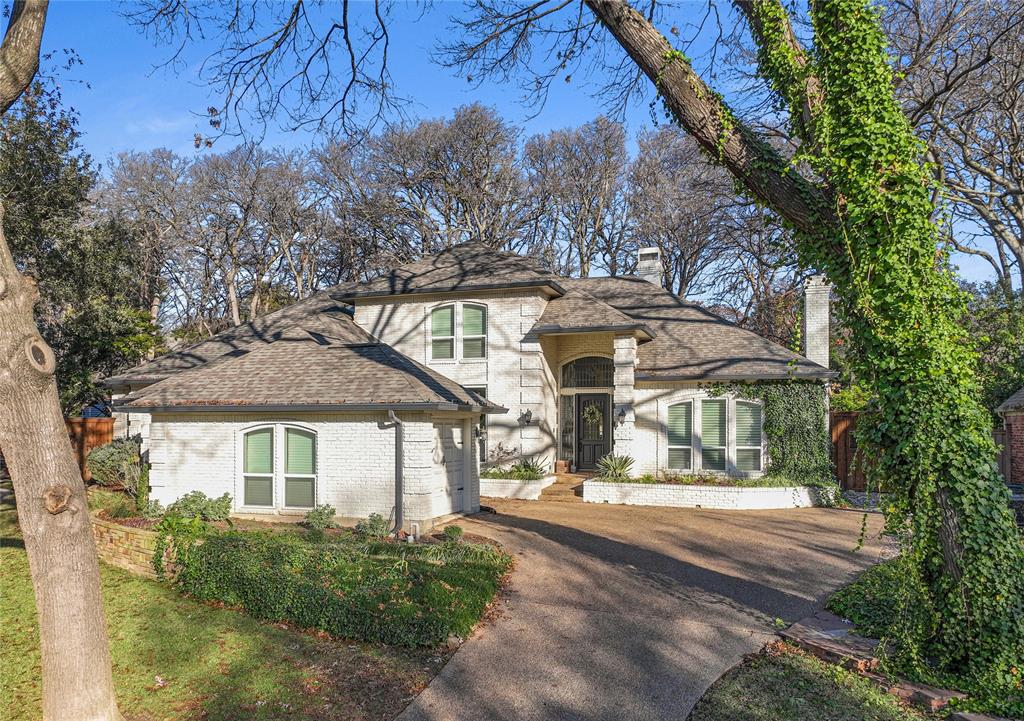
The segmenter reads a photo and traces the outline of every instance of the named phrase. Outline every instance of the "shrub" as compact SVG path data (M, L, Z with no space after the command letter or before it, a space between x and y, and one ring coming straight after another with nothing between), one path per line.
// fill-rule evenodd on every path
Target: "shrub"
M335 528L337 525L334 520L336 513L336 508L329 504L322 504L316 506L305 514L304 525L311 530L318 530L322 531L331 528Z
M109 491L94 489L88 495L88 506L91 511L104 510L109 518L126 518L135 516L138 512L135 501L128 495L118 491Z
M232 532L208 536L202 544L193 546L177 578L182 589L196 598L238 606L257 618L290 622L302 627L320 629L336 636L405 646L434 646L454 635L466 636L487 608L512 560L496 549L465 544L438 544L434 547L371 541L311 544L294 535Z
M519 461L508 468L493 468L487 469L481 472L481 477L486 478L524 480L539 480L545 477L546 473L546 465L539 461L533 458L527 458Z
M175 516L183 518L198 518L204 521L223 521L228 519L231 511L231 495L226 493L217 498L210 498L200 491L192 491L178 499L167 507L166 516Z
M372 538L384 538L390 534L391 530L391 525L388 520L378 513L372 513L368 517L357 522L354 528L355 532L360 535Z
M166 511L163 506L159 501L147 500L138 506L138 512L143 518L150 519L154 519L162 517Z
M149 467L141 460L141 440L138 436L131 438L119 438L90 452L87 458L87 465L94 480L99 484L105 486L120 486L131 496L145 501L148 497L149 489Z
M454 542L460 540L464 534L464 530L458 525L448 525L443 530L443 535L446 540Z
M599 477L603 480L616 482L619 481L629 481L634 459L630 456L622 455L608 454L600 459L597 464L599 472Z

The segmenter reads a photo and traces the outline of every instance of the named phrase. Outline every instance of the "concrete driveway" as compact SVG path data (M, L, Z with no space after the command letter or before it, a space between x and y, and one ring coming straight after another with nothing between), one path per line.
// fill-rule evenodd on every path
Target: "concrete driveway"
M776 617L790 623L814 610L829 594L879 557L880 544L872 533L864 550L853 554L862 518L860 512L825 509L737 512L598 505L542 501L489 501L499 512L478 515L461 523L468 531L497 539L517 556L518 563L499 618L477 632L401 715L401 721L566 719L571 720L684 719L701 695L723 672L772 637ZM880 518L873 516L871 528L877 532Z

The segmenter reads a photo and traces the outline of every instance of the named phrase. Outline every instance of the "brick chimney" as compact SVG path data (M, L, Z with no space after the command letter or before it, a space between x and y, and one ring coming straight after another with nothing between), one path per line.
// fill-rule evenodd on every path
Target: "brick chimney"
M663 270L661 260L661 253L659 247L647 247L639 250L636 274L639 277L661 288L663 279Z
M830 329L830 298L831 286L822 275L813 275L804 284L804 304L802 332L804 355L813 362L828 368L830 359L829 341Z

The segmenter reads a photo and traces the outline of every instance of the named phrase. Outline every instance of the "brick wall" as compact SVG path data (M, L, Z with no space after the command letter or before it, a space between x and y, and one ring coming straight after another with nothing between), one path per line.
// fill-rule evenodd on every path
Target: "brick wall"
M124 526L114 522L102 519L97 516L98 512L94 512L91 517L91 524L99 558L106 563L119 567L137 575L152 578L156 577L151 563L157 535L154 531Z
M1004 419L1007 434L1006 443L1010 451L1010 477L1006 480L1011 483L1024 484L1024 412L1006 412Z
M611 483L594 480L584 481L583 502L670 507L739 510L763 510L808 507L820 505L817 489L802 487L777 487L759 488L664 484Z

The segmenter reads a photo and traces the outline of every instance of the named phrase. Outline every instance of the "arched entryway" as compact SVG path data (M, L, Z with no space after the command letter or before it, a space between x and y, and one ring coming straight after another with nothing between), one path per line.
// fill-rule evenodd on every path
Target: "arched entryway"
M591 355L577 358L563 364L560 373L560 409L559 459L567 461L576 471L590 471L596 469L598 460L612 451L612 398L614 390L614 364L611 358Z

